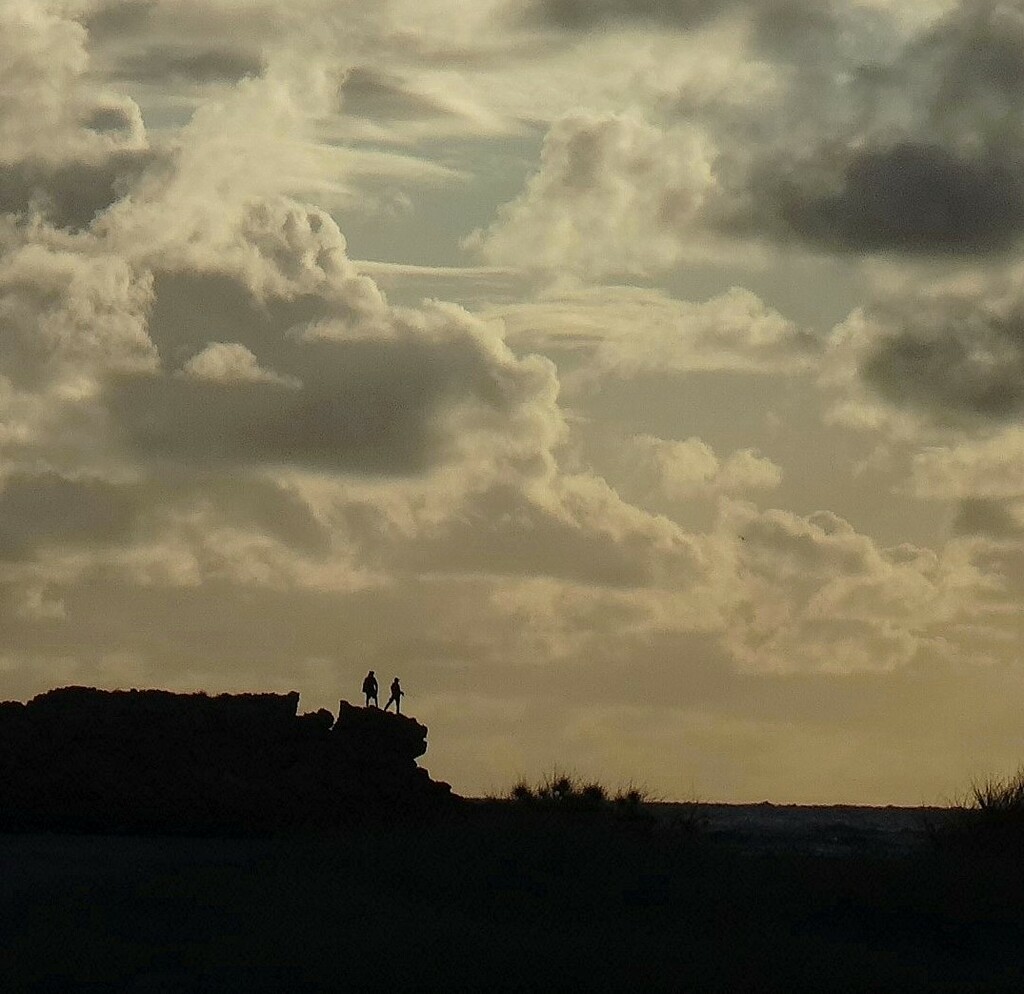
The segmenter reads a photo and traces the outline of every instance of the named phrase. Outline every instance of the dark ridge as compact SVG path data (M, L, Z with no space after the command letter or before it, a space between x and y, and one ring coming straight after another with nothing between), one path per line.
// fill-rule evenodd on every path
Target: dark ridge
M426 752L427 728L411 718L341 702L337 719L327 709L298 716L299 694L179 694L158 690L109 691L71 686L41 694L26 703L0 701L0 831L35 831L194 834L244 834L338 828L361 824L423 818L444 811L456 801L449 784L432 781L415 760Z

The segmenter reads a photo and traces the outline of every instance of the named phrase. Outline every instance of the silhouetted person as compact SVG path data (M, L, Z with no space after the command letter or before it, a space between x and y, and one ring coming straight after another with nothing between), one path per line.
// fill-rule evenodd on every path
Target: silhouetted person
M396 714L400 714L400 701L404 693L400 685L399 679L396 675L390 687L390 696L384 708L385 712L393 701L395 705L396 709Z
M373 670L370 670L364 680L362 686L362 690L366 699L366 706L369 707L372 699L374 707L379 707L378 694L378 683L375 677Z

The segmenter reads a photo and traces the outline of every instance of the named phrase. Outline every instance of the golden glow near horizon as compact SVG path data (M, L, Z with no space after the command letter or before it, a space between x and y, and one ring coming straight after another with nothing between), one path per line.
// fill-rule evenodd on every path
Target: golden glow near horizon
M1012 772L1022 755L1020 642L1024 567L1024 2L889 0L538 0L340 2L336 0L6 0L0 17L0 698L23 698L59 685L301 691L305 710L357 699L365 670L403 679L406 709L431 727L428 768L464 793L483 793L560 765L611 784L641 782L666 799L927 804L950 798L976 774Z

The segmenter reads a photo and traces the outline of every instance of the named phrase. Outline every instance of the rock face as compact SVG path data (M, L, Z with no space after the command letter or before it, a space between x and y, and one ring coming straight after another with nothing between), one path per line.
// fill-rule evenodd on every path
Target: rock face
M185 695L156 690L107 691L71 686L47 692L26 703L0 701L0 831L32 830L199 833L282 831L333 827L431 814L454 802L449 785L432 781L416 761L426 750L426 728L413 719L341 703L338 719L325 710L297 716L299 694Z

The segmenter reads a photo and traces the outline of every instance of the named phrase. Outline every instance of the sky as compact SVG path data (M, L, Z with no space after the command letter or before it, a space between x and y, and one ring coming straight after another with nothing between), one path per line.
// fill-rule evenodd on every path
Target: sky
M303 711L357 699L365 671L403 679L406 709L430 727L428 769L466 795L498 791L557 767L676 800L930 805L956 799L976 777L1013 773L1024 749L1024 111L1024 0L18 0L0 5L0 696L17 700L67 684L217 692L300 690Z

